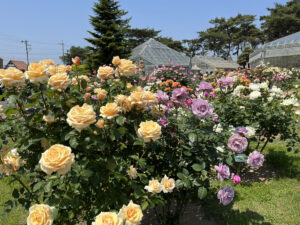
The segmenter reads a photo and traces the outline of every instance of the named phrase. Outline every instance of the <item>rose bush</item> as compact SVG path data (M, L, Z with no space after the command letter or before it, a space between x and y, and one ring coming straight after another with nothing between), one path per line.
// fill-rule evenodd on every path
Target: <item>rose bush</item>
M188 203L197 199L201 202L208 193L212 177L218 176L219 180L230 179L230 172L240 172L229 168L236 156L247 148L251 129L243 129L238 126L253 125L242 120L228 117L227 112L218 104L229 98L226 93L235 85L232 79L223 79L220 84L224 86L220 95L214 98L215 89L199 87L198 91L207 93L206 95L178 87L167 93L161 91L156 83L149 85L149 91L133 83L140 78L135 73L136 67L131 61L114 57L113 62L114 67L100 67L97 75L88 76L81 73L78 59L74 60L73 68L62 65L58 66L49 61L31 64L25 73L26 81L18 70L16 76L8 76L13 82L5 83L7 70L1 72L0 80L5 84L5 93L0 97L7 99L8 106L2 112L0 132L3 143L13 142L13 150L1 151L1 176L11 175L13 180L20 183L21 187L13 191L14 200L7 202L7 212L19 203L29 210L28 224L69 224L74 224L84 221L89 225L108 224L141 224L143 217L143 211L153 207L160 224L178 224L181 215ZM227 205L233 200L234 190L230 187L222 187L217 196L222 204ZM263 164L263 156L257 153L252 153L247 160L250 167L257 168ZM233 136L229 123L238 128ZM237 174L233 182L238 182ZM224 107L230 107L227 101ZM51 73L47 72L51 66Z

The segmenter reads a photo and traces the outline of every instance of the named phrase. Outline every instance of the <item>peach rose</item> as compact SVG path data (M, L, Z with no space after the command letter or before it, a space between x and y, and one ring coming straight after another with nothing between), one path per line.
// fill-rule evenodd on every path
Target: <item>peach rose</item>
M123 59L122 58L119 66L120 74L122 76L129 77L135 74L135 70L136 68L134 64L133 64L131 60Z
M96 217L95 222L92 222L92 225L123 225L123 220L120 216L115 213L109 212L102 212Z
M0 69L0 80L4 85L6 87L11 87L24 86L25 84L25 77L22 71L12 67L9 68L5 70L4 69Z
M141 137L145 142L149 142L152 140L154 141L160 138L161 132L161 126L157 123L153 121L147 121L145 122L141 122L139 128L137 132L139 137Z
M129 99L131 103L135 108L139 110L143 110L145 108L146 104L144 101L144 92L142 91L135 91L131 92L131 94L128 99Z
M54 208L44 204L38 204L30 207L29 211L29 215L27 218L27 225L52 225L53 223L53 218L52 216Z
M135 168L131 165L129 169L128 174L130 178L131 179L136 179L137 177L137 169Z
M126 86L127 89L129 89L133 87L134 86L130 83L127 83Z
M131 200L127 206L123 205L119 212L119 216L123 218L126 222L125 221L125 225L137 225L141 224L141 223L143 216L143 214L140 205L134 204Z
M51 124L55 122L55 117L53 115L49 114L48 115L44 115L43 118L43 119L47 124Z
M161 181L162 190L164 193L168 193L172 192L175 187L175 180L170 178L169 178L165 175L163 179Z
M114 56L116 57L113 57L112 63L114 66L118 66L120 64L120 60L119 56Z
M57 72L57 67L55 65L51 65L47 67L46 70L47 75L50 76L55 75Z
M50 59L43 59L45 60L41 60L40 63L46 68L50 66L55 66L56 65L54 61Z
M150 104L155 103L157 99L155 94L149 91L144 91L143 96L144 101L148 104Z
M98 100L104 100L107 94L107 91L103 89L99 88L95 88L97 89L94 89L94 93L98 94L97 95Z
M144 190L145 188L147 191L153 193L151 194L156 194L161 192L162 190L162 186L158 180L153 179L150 181L149 182L148 186L145 186Z
M51 76L48 82L48 84L52 86L52 89L56 90L61 89L65 90L71 83L71 81L68 76L67 73L58 73L55 75Z
M120 109L116 103L107 103L106 105L101 107L100 110L100 115L104 118L111 119L119 115Z
M80 59L77 55L75 58L72 58L72 61L74 65L80 65Z
M20 167L22 165L22 161L20 156L19 155L17 151L17 149L13 149L10 151L1 158L2 164L0 164L0 173L2 174L6 174L7 176L11 175L17 171ZM4 164L10 165L12 167L10 168L8 167Z
M52 172L57 172L60 174L65 174L70 171L72 163L74 162L75 155L71 152L71 148L60 144L56 144L52 146L42 154L42 156L39 162L41 167L41 170L45 172L47 175L54 173Z
M129 112L131 110L132 106L131 102L128 98L127 96L123 95L119 95L115 97L115 101L120 107L123 112Z
M78 105L77 105L72 108L71 109L67 115L67 121L70 126L74 128L78 131L80 132L84 129L88 127L88 126L96 121L96 114L94 111L92 106L85 103L84 103L82 107L81 107Z
M120 60L119 71L121 76L129 77L135 74L136 68L136 67L132 62L131 60L122 59Z
M112 67L106 66L102 66L104 67L99 67L98 72L98 77L101 79L105 79L103 80L107 79L112 78L114 74L114 69Z
M39 83L44 82L48 80L48 76L46 72L46 69L42 63L31 63L28 67L28 71L26 72L25 73L26 78L30 80L31 83Z
M103 128L105 123L104 120L98 120L96 124L95 125L96 127L101 129L102 128Z
M62 65L57 66L57 73L62 73L69 72L66 70L68 70L66 65L62 64Z
M91 97L91 93L85 93L84 98L86 101L90 99Z

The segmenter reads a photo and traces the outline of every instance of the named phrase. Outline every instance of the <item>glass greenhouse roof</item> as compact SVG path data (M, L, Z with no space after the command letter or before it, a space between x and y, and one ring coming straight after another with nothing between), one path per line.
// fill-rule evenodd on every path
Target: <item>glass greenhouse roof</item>
M262 49L278 48L291 47L296 46L300 46L300 32L298 32L293 34L292 34L278 39L265 44L260 48Z
M222 57L206 56L199 55L192 58L192 69L196 70L199 69L208 68L227 69L234 69L238 68L239 65L235 62L234 61L224 60Z
M159 42L151 38L149 40L133 49L132 51L132 55L130 58L135 60L142 59L154 65L169 65L172 63L171 62L175 65L189 66L190 58L183 53L178 52Z

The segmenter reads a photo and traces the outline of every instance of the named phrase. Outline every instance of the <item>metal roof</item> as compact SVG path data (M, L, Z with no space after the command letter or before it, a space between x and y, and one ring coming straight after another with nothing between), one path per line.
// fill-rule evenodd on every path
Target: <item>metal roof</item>
M139 46L138 46L132 50L132 54L131 59L141 59L145 60L154 65L169 65L172 63L171 62L175 65L189 66L190 58L183 53L177 52L176 50L172 49L165 45L157 41L152 38L151 38Z

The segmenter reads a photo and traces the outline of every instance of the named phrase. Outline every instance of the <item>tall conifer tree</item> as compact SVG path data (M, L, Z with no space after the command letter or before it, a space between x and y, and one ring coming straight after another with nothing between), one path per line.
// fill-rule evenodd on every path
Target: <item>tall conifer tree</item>
M92 65L93 69L95 69L102 65L111 63L112 57L114 56L127 57L130 55L126 51L126 42L125 33L129 26L128 24L130 19L124 19L124 16L128 13L125 11L120 9L119 3L114 0L100 0L94 4L93 10L95 14L94 16L90 16L90 22L94 29L93 31L88 31L92 37L85 39L93 46L90 46L90 50L91 54L88 60Z

